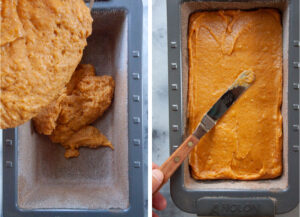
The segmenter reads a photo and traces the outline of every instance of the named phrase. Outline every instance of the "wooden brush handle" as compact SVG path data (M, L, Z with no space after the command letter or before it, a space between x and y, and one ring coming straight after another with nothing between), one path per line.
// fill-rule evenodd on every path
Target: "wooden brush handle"
M164 178L163 182L159 187L153 194L154 194L160 190L160 189L168 180L187 157L194 147L199 141L200 140L195 137L196 136L190 135L176 150L160 167L159 169L163 172L164 176Z

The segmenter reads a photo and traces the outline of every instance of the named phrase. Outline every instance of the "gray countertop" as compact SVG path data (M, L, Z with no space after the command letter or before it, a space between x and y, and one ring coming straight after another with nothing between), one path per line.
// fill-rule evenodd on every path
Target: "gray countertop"
M160 165L166 160L169 155L169 146L168 111L168 85L167 50L167 31L166 8L166 0L153 0L152 9L153 7L153 28L152 32L153 44L152 50L153 50L153 63L152 81L153 85L152 94L152 104L153 108L152 112L153 132L153 161L159 165ZM167 209L158 213L160 217L191 217L196 215L181 212L173 203L170 197L169 184L163 187L161 191L163 195L167 198L168 204ZM283 215L279 215L276 217L295 217L299 216L299 204L298 207L289 213Z

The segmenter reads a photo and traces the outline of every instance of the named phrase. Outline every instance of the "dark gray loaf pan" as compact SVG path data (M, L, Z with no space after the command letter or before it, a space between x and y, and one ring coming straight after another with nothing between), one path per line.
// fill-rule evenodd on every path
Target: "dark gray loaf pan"
M108 1L95 1L92 11L93 23L93 33L88 39L88 44L84 51L82 62L91 64L95 66L97 75L111 75L115 79L116 85L113 104L104 115L93 124L105 134L115 147L114 151L107 148L101 148L93 150L82 148L79 157L68 160L64 158L64 147L52 144L47 137L36 133L30 122L16 128L3 131L3 217L106 217L115 216L140 217L144 216L143 161L142 153L144 133L142 129L142 124L147 118L143 116L142 75L141 69L142 37L142 2L138 0L112 0Z
M240 0L227 1L223 0L167 0L168 36L169 92L169 112L170 146L171 154L181 143L186 135L186 119L188 76L188 51L187 44L189 16L196 11L203 11L225 9L241 9L276 8L281 11L283 28L283 102L282 106L283 124L283 173L281 177L273 180L247 181L220 180L216 181L196 181L191 177L187 159L171 179L171 195L175 204L184 211L200 215L219 216L273 216L279 213L285 213L296 207L299 202L299 10L299 0L250 0L246 1Z

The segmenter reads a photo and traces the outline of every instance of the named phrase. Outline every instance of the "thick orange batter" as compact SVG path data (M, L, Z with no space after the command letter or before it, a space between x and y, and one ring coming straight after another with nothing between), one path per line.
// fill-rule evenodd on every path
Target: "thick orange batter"
M213 12L197 12L190 17L189 36L189 98L188 103L189 115L189 128L190 134L194 131L202 117L233 82L243 70L253 70L256 77L254 84L246 91L222 118L213 130L203 137L190 156L189 162L192 170L192 174L195 179L231 179L250 180L274 178L282 174L282 118L281 114L282 92L282 29L280 15L275 9L262 9L254 11L243 11L233 10Z

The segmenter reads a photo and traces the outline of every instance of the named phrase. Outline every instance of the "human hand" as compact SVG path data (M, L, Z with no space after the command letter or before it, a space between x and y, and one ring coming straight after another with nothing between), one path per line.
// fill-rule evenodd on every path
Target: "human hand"
M152 166L152 193L156 191L162 183L163 181L164 176L162 172L159 169L158 165L157 165L153 163ZM166 208L167 204L167 202L163 195L159 192L158 192L153 195L152 196L152 207L158 210L162 210ZM152 217L158 217L158 215L156 213L152 212Z

